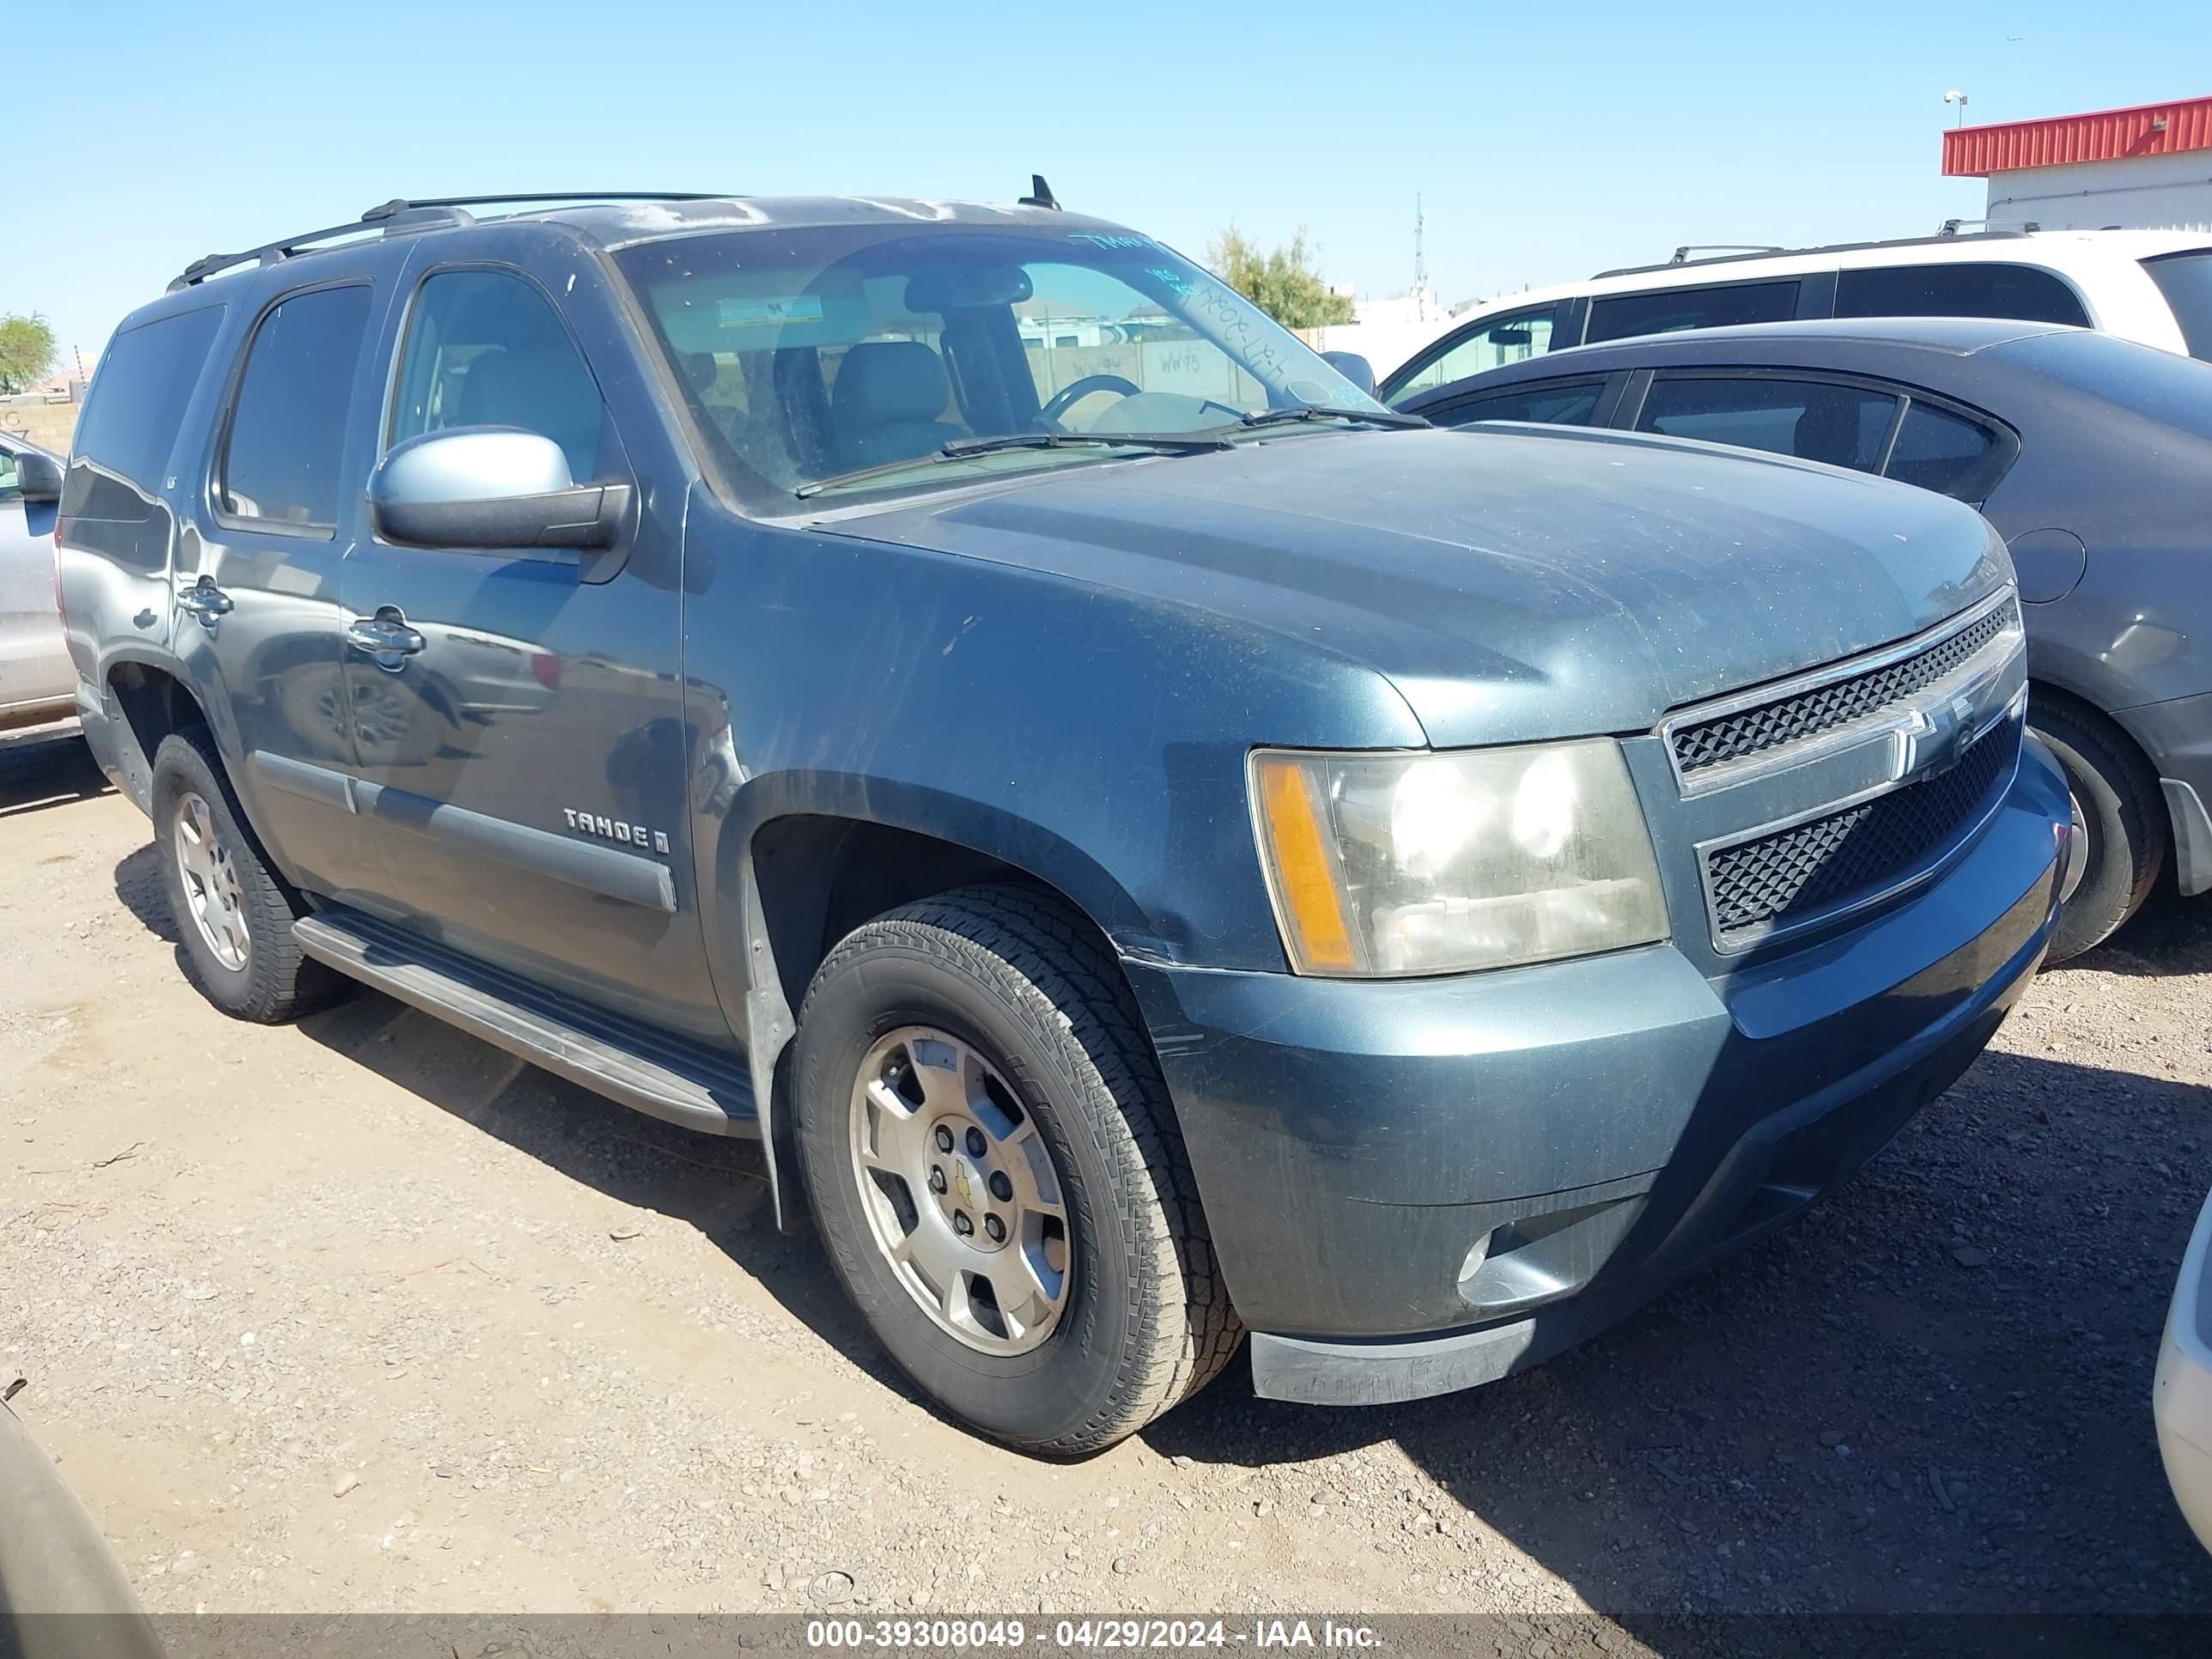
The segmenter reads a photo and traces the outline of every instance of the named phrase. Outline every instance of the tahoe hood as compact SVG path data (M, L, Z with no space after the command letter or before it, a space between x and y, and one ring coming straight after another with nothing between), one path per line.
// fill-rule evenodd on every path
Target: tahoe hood
M1702 443L1559 428L1319 432L1245 442L1232 451L1080 467L826 518L821 528L1045 571L1234 620L1368 665L1395 684L1437 748L1648 729L1668 709L1908 637L1956 612L2010 579L2003 543L1975 511L1936 495L1856 473Z

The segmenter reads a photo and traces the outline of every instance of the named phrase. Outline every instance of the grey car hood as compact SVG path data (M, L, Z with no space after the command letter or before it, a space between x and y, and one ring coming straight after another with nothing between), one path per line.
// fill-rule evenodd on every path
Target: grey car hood
M1697 443L1536 427L1470 431L1324 432L1244 444L1231 452L1087 467L825 520L821 528L1050 572L1233 621L1241 651L1253 627L1368 665L1393 681L1437 747L1648 729L1667 709L1908 636L1964 607L2009 578L2003 545L1974 511L1933 494L1844 471Z

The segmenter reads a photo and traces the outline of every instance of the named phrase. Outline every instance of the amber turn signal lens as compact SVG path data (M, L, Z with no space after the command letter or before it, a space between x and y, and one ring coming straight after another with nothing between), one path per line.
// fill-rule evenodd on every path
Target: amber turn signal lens
M1300 970L1347 971L1358 965L1329 849L1330 842L1314 792L1315 775L1297 761L1285 757L1267 757L1258 763L1262 827L1273 854L1280 918Z

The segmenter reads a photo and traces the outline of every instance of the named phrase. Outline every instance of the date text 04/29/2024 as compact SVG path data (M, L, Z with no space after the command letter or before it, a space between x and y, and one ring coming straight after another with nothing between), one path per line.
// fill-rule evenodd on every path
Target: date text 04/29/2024
M1249 1629L1232 1628L1223 1619L1079 1619L1031 1627L1020 1620L975 1619L811 1620L805 1632L809 1648L886 1651L1012 1649L1035 1644L1073 1650L1215 1649L1240 1645L1265 1650L1328 1649L1362 1650L1381 1646L1381 1638L1369 1626L1294 1619L1256 1619Z

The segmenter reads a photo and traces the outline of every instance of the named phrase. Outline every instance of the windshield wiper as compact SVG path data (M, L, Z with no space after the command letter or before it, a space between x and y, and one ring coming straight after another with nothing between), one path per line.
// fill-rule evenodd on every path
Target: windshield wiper
M1239 418L1239 426L1248 428L1329 419L1408 428L1425 428L1433 424L1424 416L1386 408L1365 410L1317 405L1297 405L1245 414Z
M802 499L833 488L918 468L1007 451L1079 447L1133 447L1176 454L1217 451L1233 447L1230 440L1218 434L1081 434L1037 432L1012 434L957 440L924 454L877 465L808 482L793 491Z

